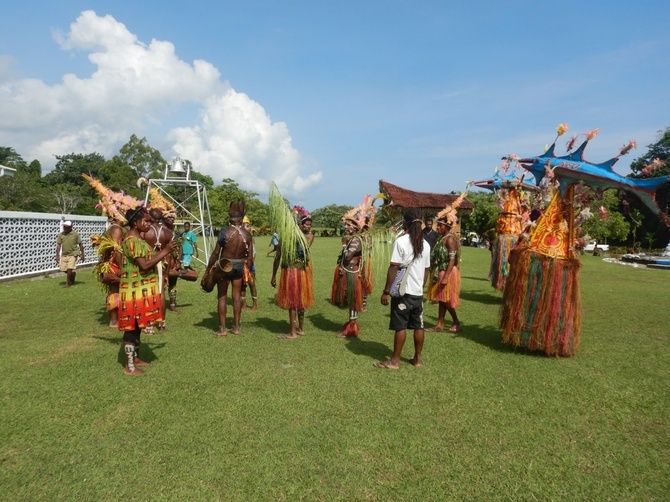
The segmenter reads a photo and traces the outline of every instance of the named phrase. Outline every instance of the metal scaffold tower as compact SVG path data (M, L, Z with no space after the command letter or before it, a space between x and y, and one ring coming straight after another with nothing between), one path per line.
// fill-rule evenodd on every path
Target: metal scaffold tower
M215 240L207 194L205 186L195 179L191 179L191 164L189 160L176 157L169 163L165 165L164 177L160 179L149 179L145 199L145 205L149 199L151 187L157 189L160 194L174 204L177 214L175 222L180 223L187 221L191 222L191 227L203 244L198 243L199 250L203 251L204 260L199 258L197 260L204 265L208 264L209 257L213 249ZM177 190L166 191L167 187L177 187Z

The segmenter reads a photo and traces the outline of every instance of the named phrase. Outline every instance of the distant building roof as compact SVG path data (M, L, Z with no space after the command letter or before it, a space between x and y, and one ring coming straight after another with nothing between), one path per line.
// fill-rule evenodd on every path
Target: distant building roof
M452 204L459 196L459 194L443 194L423 192L417 192L397 186L383 180L379 180L379 186L380 190L387 198L385 205L401 208L419 208L423 210L433 210L438 211L445 208L447 204ZM468 211L474 209L474 205L466 198L462 202L459 209Z
M0 176L12 176L16 173L16 169L12 168L2 165L0 165Z

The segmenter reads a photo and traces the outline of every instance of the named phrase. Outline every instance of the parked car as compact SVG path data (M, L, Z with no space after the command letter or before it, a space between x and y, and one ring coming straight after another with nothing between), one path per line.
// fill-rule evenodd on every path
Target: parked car
M608 244L598 243L595 241L589 241L584 248L585 253L586 252L592 252L595 250L596 246L600 251L605 252L609 251L609 246Z

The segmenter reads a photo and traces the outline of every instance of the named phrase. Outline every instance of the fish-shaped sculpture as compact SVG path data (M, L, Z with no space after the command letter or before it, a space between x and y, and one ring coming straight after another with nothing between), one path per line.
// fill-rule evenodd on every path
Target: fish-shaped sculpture
M627 178L613 171L612 167L619 160L620 155L602 163L596 164L584 160L583 154L589 140L587 138L577 150L565 156L555 157L555 141L544 154L536 157L517 159L519 165L531 172L535 177L538 185L547 174L548 170L553 172L553 176L559 181L562 195L564 195L568 186L582 182L594 190L599 197L606 189L620 189L634 194L656 215L663 214L656 201L656 193L660 185L670 180L670 176L641 179Z
M496 171L491 178L473 182L469 182L468 185L472 185L476 187L490 190L494 192L497 190L505 188L506 189L515 187L519 187L525 190L538 190L538 186L524 182L523 177L515 173L506 173L500 174L500 171Z

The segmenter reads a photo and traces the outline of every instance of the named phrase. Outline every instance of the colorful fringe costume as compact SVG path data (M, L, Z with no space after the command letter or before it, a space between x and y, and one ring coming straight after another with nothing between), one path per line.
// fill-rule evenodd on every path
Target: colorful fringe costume
M119 300L119 331L131 331L137 328L146 328L154 321L162 321L163 317L161 308L162 300L158 276L155 266L152 270L142 273L133 258L142 257L149 260L154 256L151 248L145 241L131 235L124 240L122 257Z
M554 356L573 356L578 350L581 331L581 310L579 280L580 261L574 249L573 198L574 186L569 186L565 198L557 191L548 208L537 221L537 225L531 234L529 244L521 244L512 250L509 257L510 271L504 292L500 325L503 330L503 342L518 347L523 347Z
M460 304L461 277L460 272L460 258L461 252L460 243L457 235L450 233L446 236L450 236L454 239L458 246L454 264L445 284L442 283L447 270L450 259L448 249L444 244L444 239L439 239L436 244L435 248L431 251L431 268L429 276L428 290L428 300L432 302L442 302L451 308L458 308Z
M281 308L302 311L306 310L314 305L313 285L313 270L311 264L299 261L295 261L292 266L282 266L277 293L277 303Z
M492 248L490 270L489 274L492 286L499 291L503 291L509 270L508 261L509 254L516 242L522 230L521 189L514 187L509 189L504 188L500 190L499 196L502 200L502 210L496 223L497 236Z

